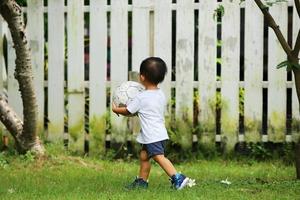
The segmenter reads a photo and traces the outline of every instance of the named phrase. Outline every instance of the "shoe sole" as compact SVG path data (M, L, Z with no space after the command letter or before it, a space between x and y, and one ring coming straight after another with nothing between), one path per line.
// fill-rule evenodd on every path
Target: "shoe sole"
M176 189L179 190L180 190L187 186L188 183L190 179L187 177L186 177L179 188Z

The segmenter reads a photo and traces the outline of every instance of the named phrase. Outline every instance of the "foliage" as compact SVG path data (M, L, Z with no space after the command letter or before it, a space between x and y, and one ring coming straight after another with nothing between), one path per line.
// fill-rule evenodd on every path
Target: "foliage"
M20 155L20 158L26 162L33 162L35 159L35 154L33 152L29 151L27 151L26 154L22 155Z
M223 17L225 13L225 11L224 6L220 4L214 11L213 18L215 21L220 17Z
M168 118L166 120L166 125L170 140L173 145L177 145L179 146L183 149L187 150L191 148L192 141L193 125L192 121L187 119L185 120L181 120L177 119L176 122L172 119Z
M294 69L300 69L300 64L298 63L293 63L288 60L284 61L277 65L277 69L279 69L285 67L286 67L287 72L288 71L292 71Z
M263 160L270 159L272 156L271 152L266 148L264 146L262 143L260 143L256 144L250 145L250 156L256 159Z
M21 6L27 6L27 0L16 0L17 3Z
M244 105L245 93L245 89L243 88L239 88L239 111L241 116L244 116Z
M241 144L236 148L236 152L234 154L230 155L233 159L240 159L240 158L248 160L257 161L270 161L281 160L284 164L289 165L293 165L295 158L295 148L294 143L270 143L272 142L265 143L261 142L257 143L251 143L245 143Z
M3 168L5 168L3 169L7 168L9 163L8 162L5 157L4 153L0 153L0 169Z

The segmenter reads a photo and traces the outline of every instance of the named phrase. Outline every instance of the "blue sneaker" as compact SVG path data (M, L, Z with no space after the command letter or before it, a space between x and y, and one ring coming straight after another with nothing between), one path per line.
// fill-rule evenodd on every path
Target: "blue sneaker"
M172 187L176 189L176 190L180 190L184 188L186 185L187 187L188 181L189 183L189 178L183 175L183 174L178 173L176 174L171 177L171 181Z
M136 189L140 188L143 189L147 189L148 187L148 182L144 180L141 178L136 177L136 178L132 183L127 186L126 185L126 189L132 190L130 189Z

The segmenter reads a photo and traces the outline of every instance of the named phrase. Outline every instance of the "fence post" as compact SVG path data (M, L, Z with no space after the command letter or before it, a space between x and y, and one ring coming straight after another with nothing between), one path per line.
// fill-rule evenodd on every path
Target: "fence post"
M0 95L1 95L6 92L6 89L5 84L7 80L7 76L5 63L4 58L4 54L3 49L4 51L3 41L6 29L5 30L6 23L2 17L0 17ZM0 125L0 142L1 146L0 147L3 145L6 145L3 136L4 138L4 134L5 128L1 122Z
M282 69L278 70L276 67L279 63L287 59L286 55L281 46L273 30L269 29L269 33L268 62L268 80L269 84L268 89L268 141L275 142L285 142L286 122L286 71ZM280 27L281 30L285 37L287 36L287 20L288 14L287 3L274 4L270 9L269 9L275 20ZM280 95L280 98L277 96Z
M111 2L111 93L113 93L118 85L127 80L128 76L128 9L127 0L115 0ZM128 131L127 128L127 117L117 117L117 115L112 112L111 113L112 135L111 140L112 138L112 143L124 143L126 140L126 136Z
M107 108L106 107L106 96L107 58L107 23L106 0L91 0L90 3L90 67L89 76L90 80L89 89L89 120L90 128L89 132L90 152L103 152L105 145L106 117Z
M133 8L132 11L132 70L135 71L139 71L140 62L150 55L150 29L149 31L150 25L150 21L149 13L150 9L149 7L150 1L148 0L133 0L132 3Z
M48 135L47 139L54 142L61 142L63 138L64 134L64 118L65 114L64 105L64 97L65 61L65 28L64 5L64 0L52 0L48 2L48 117L49 121L48 126Z
M68 85L68 120L69 140L70 148L82 151L84 143L84 129L85 99L84 94L85 90L84 85L84 14L84 2L81 0L73 0L68 2L67 28L68 32L68 77L67 81Z
M27 17L28 21L27 24L27 28L30 44L31 52L32 66L34 81L35 93L38 107L37 109L38 113L37 118L37 128L38 134L43 134L44 128L44 87L44 4L44 0L28 0L27 13Z
M217 32L217 23L213 16L215 8L216 10L217 4L215 1L208 0L200 1L199 10L199 40L198 74L199 82L198 86L199 92L199 108L200 138L200 144L213 147L215 143L215 135L216 125L215 121L216 103L216 58L217 40L216 36Z
M186 148L191 147L192 143L192 136L193 114L193 94L194 86L193 88L194 76L194 0L177 0L177 9L176 18L177 22L176 31L176 96L176 123L179 127L180 133L177 134L181 138L179 142L181 143L182 147Z
M259 9L254 1L245 1L245 55L244 57L245 61L245 77L244 81L245 85L244 102L244 113L245 135L245 141L250 142L261 142L262 124L262 106L263 102L262 100L263 96L262 95L263 87L262 83L263 79L263 47L264 41L263 37L264 25L264 19L263 15Z
M227 151L232 150L237 141L238 132L239 112L239 76L240 37L240 8L238 0L233 0L233 2L227 1L224 2L225 15L222 19L222 53L221 86L221 99L222 103L221 112L221 132L222 142L225 146Z
M172 12L171 8L172 2L171 0L165 0L163 1L159 0L155 0L154 3L154 56L160 57L165 61L168 68L168 71L164 81L161 85L161 87L165 94L168 104L168 108L166 114L168 115L170 114L171 94L171 86L172 64L172 24L171 26L172 20Z
M3 43L5 32L6 34L6 23L2 17L0 17L0 95L3 91L4 93L5 85L5 84L7 80L7 75L5 63L4 56L4 43Z

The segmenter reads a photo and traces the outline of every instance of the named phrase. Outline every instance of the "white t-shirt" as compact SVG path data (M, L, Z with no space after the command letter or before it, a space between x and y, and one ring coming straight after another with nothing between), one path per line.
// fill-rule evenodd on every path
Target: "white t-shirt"
M141 130L137 137L136 141L142 144L147 144L169 139L166 128L165 127L164 114L166 103L166 99L163 93L159 88L155 90L147 90L137 95L133 100L127 107L127 109L131 114L137 113L140 120Z

